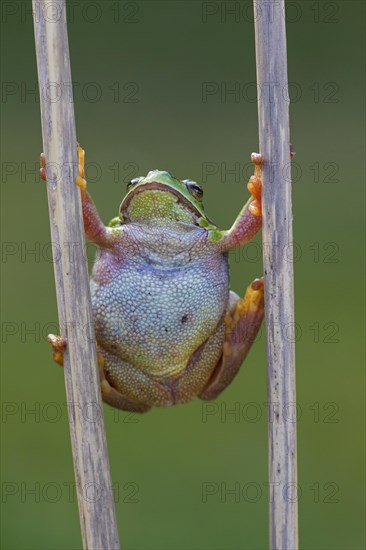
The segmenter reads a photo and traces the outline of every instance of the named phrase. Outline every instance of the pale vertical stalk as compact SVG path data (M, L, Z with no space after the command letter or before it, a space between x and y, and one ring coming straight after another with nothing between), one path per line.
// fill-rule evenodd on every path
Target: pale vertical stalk
M263 239L265 282L265 305L269 415L269 472L270 494L270 548L278 550L296 550L298 546L296 419L295 355L294 350L294 293L292 253L292 219L289 130L289 112L285 15L285 0L255 0L254 5L260 152L264 156L263 175Z
M64 357L64 367L72 449L82 536L84 549L119 549L118 537L98 375L97 359L91 309L87 267L84 252L84 233L81 207L80 192L75 183L77 167L76 137L66 19L65 0L33 0L33 8L37 62L40 92L43 146L47 162L47 189L54 261L57 301L61 334L68 342Z

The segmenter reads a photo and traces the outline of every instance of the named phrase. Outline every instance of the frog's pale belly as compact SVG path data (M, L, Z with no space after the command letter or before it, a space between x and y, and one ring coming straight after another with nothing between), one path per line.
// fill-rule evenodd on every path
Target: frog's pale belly
M97 276L91 279L91 292L97 341L103 347L134 366L158 378L177 376L185 369L191 356L203 342L213 335L227 307L229 291L229 277L227 256L219 254L213 254L178 267L161 266L153 265L142 260L129 260L119 267L108 281L99 282Z

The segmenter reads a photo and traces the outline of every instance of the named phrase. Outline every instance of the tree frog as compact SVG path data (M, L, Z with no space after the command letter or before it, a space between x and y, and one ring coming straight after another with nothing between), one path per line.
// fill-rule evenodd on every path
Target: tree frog
M162 407L185 403L197 396L205 400L213 400L230 384L240 368L260 328L264 311L264 278L253 280L242 299L229 288L228 251L248 242L261 229L261 155L253 153L254 174L247 183L251 196L229 230L221 230L206 216L202 201L203 191L199 184L190 180L178 180L165 171L154 170L129 182L117 216L105 227L88 192L84 174L85 151L78 145L79 175L75 182L80 188L86 238L100 247L90 278L91 298L96 337L103 401L125 411L146 412L152 407ZM67 342L59 337L49 335L55 360L62 364L62 354ZM46 180L45 157L41 154L41 177Z

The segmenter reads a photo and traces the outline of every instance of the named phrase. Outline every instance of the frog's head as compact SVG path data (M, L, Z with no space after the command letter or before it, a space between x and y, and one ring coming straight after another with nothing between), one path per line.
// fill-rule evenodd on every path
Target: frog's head
M120 206L120 218L123 222L136 221L140 222L156 220L173 221L192 223L199 225L210 223L205 214L202 202L203 190L196 182L188 180L181 181L174 178L166 171L153 170L149 172L147 176L134 179L127 185L127 193Z

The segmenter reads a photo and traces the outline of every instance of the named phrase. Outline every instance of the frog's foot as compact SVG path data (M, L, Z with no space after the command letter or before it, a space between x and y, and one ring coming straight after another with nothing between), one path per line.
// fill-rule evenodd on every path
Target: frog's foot
M255 216L262 216L261 200L262 192L261 169L261 165L263 162L263 158L261 154L256 153L252 153L251 157L251 161L254 163L255 167L254 175L250 177L247 187L253 198L253 199L249 205L249 211Z
M47 337L48 342L51 344L53 351L53 358L55 362L62 366L63 366L63 353L67 347L67 340L59 335L49 334ZM98 360L99 370L101 367L99 366L103 364L103 359L102 355L98 352Z
M258 333L264 316L264 280L261 278L253 281L246 291L244 298L240 299L232 292L230 302L231 307L225 319L226 328L224 341L221 358L208 382L199 395L201 399L209 400L213 399L219 394L231 383L238 371Z
M79 174L76 179L75 184L82 190L86 190L87 186L87 182L84 178L85 174L85 150L82 149L79 143L77 144L78 162L78 168ZM40 177L46 182L46 161L45 154L42 152L40 155Z
M67 346L67 342L66 339L62 338L61 336L57 336L52 334L49 334L47 338L48 342L51 344L53 351L53 360L60 365L63 366L63 353Z
M249 180L247 187L252 195L253 199L249 206L249 210L253 215L258 216L262 215L261 201L262 193L261 166L263 163L263 155L256 153L252 153L251 160L255 166L255 171L253 176ZM294 160L293 159L296 153L294 152L292 144L290 144L290 160Z

